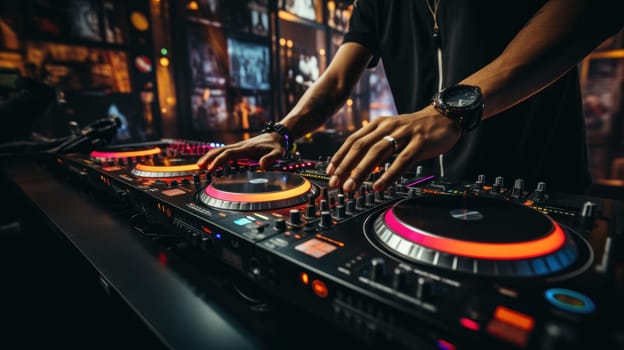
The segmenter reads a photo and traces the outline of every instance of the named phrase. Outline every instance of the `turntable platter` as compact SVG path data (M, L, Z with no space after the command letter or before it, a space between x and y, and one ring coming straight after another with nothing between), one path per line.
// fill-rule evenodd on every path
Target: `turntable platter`
M273 172L243 172L217 178L199 194L199 200L209 206L222 209L247 211L248 210L266 210L298 205L307 202L309 197L314 197L318 192L318 188L302 176L293 173Z
M90 158L94 160L101 161L105 161L117 159L138 157L155 156L162 152L162 148L154 146L156 147L142 147L138 148L134 147L118 147L102 150L98 150L90 152Z
M162 157L163 158L150 159L144 160L138 163L131 171L132 174L142 177L154 177L161 178L172 177L189 176L201 171L194 158L184 158Z
M367 235L375 241L379 248L413 262L459 271L477 274L496 275L509 277L518 276L547 275L568 268L579 259L579 245L566 230L549 217L535 210L521 205L492 198L469 196L443 195L445 196L426 196L404 200L378 214L367 230Z

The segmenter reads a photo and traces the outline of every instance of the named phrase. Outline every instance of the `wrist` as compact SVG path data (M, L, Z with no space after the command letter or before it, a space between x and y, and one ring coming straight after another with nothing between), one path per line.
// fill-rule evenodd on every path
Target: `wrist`
M294 139L291 132L287 127L282 124L271 121L266 122L264 127L261 131L261 133L274 133L280 136L281 143L284 148L286 154L293 152L295 148Z

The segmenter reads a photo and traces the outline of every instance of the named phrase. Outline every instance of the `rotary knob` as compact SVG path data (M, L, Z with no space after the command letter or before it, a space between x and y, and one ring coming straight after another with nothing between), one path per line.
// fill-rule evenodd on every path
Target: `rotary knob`
M332 226L332 221L331 212L329 211L322 211L319 225L324 228L328 228Z
M338 194L337 197L337 204L340 205L344 205L345 203L345 198L344 194Z
M312 218L314 218L316 215L316 209L315 202L313 197L310 197L308 201L308 205L306 206L305 213L305 217L309 219Z
M504 178L500 176L499 176L497 177L496 177L493 185L491 191L492 192L496 194L500 193L501 188L504 186Z
M340 204L335 207L336 212L336 216L338 219L342 219L346 218L346 208L344 205L340 205Z
M356 212L356 202L353 200L350 199L346 201L346 208L347 212L352 214Z
M361 197L356 198L356 202L355 206L356 210L365 210L366 208L365 202L365 198L360 196Z
M408 282L408 273L404 268L396 267L393 272L392 287L396 290L404 290L407 288Z
M392 185L390 185L387 190L389 197L394 197L396 196L397 190L396 186Z
M370 265L369 278L374 281L381 281L385 279L386 277L386 270L387 268L386 263L384 259L380 257L376 257L371 260Z
M479 175L478 175L477 179L473 185L473 190L478 191L482 190L485 183L485 175L481 174Z
M329 205L327 200L326 199L322 199L320 202L320 211L328 211L329 209Z
M283 218L279 218L275 220L275 229L279 231L283 231L286 230L287 226L285 221Z
M417 166L415 175L417 176L415 177L419 177L423 176L424 172L423 167L424 166L421 165Z
M544 182L538 182L536 188L533 193L532 198L535 201L540 201L544 199L545 199L546 187L546 183Z
M422 300L427 300L432 298L433 296L433 281L427 278L423 277L419 277L417 280L416 297Z
M302 225L301 214L301 212L297 209L291 209L289 213L289 218L290 224L294 226L298 226Z
M582 218L590 218L594 216L595 214L596 203L590 201L586 201L583 205L581 213Z
M370 207L374 206L375 202L375 193L373 192L368 192L366 195L366 200L365 205L368 207Z
M201 180L200 175L196 173L192 175L193 183L195 184L199 184Z
M513 186L511 196L517 198L519 197L523 194L524 190L524 180L522 179L516 179Z

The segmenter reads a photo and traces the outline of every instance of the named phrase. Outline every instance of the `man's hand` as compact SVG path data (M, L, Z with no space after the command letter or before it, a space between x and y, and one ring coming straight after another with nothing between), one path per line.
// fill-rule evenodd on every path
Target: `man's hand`
M341 187L346 192L354 191L374 169L392 156L396 151L391 138L396 139L398 152L396 158L385 172L373 185L373 190L382 191L397 178L420 161L431 158L448 151L454 146L461 136L461 131L457 122L443 116L430 106L418 112L390 117L379 117L347 138L345 142L332 157L327 169L327 174L332 176L329 182L331 188Z
M205 168L210 171L231 160L246 158L258 159L261 168L268 169L279 159L283 157L285 150L281 142L282 136L276 133L264 133L252 138L229 145L223 147L211 149L197 161L197 165L201 168Z

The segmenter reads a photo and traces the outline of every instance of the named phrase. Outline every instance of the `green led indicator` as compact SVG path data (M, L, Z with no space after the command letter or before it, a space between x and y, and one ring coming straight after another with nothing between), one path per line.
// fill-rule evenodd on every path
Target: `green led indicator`
M166 55L168 54L168 50L165 48L161 48L160 52L161 52L162 55Z

